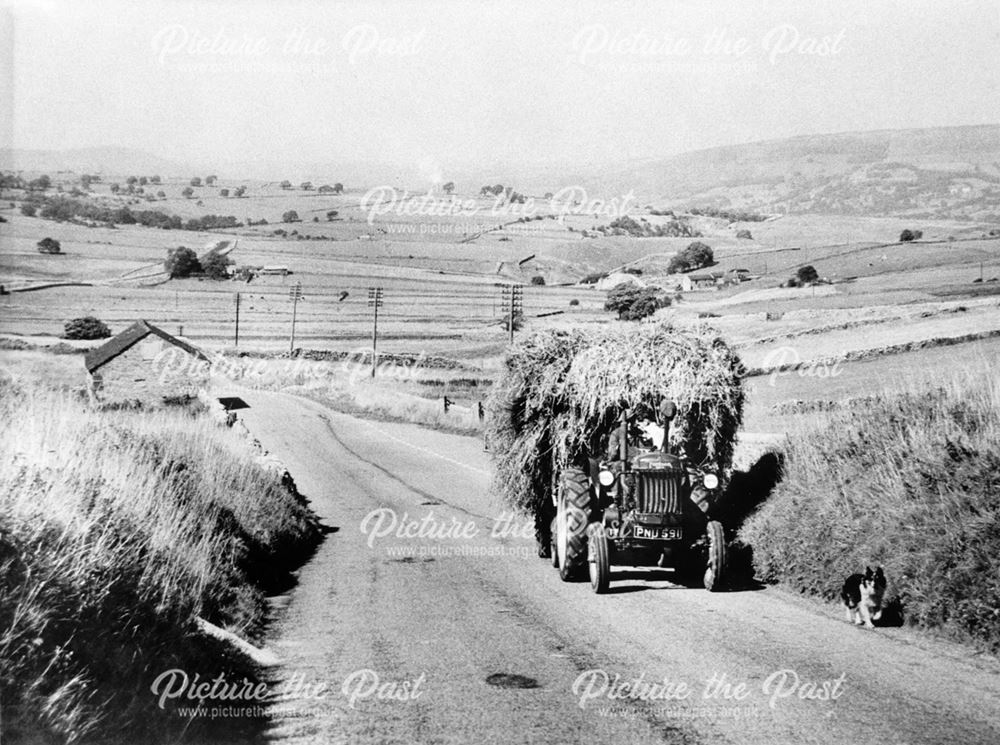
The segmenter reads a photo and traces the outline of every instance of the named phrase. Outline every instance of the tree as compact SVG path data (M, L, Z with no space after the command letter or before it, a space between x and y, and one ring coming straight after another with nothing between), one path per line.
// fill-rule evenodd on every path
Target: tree
M798 269L796 273L796 279L800 285L804 285L811 284L819 280L819 276L817 270L811 265L806 265Z
M47 175L44 175L32 180L28 184L28 190L39 190L44 191L51 187L51 178Z
M87 316L73 319L64 325L64 338L78 340L89 340L107 338L111 336L111 332L108 326L94 316Z
M300 184L300 189L304 191L308 191L313 190L313 185L310 181L305 181Z
M283 189L291 189L292 185L290 181L288 180L283 180L280 184L280 188Z
M135 176L129 176L126 180L126 184L129 185L134 185L138 183L139 179Z
M156 194L157 198L166 198L166 193L162 190L158 190Z
M543 286L546 284L545 279L542 275L534 275L530 281L531 285L539 286Z
M210 252L201 265L206 277L215 280L229 279L228 267L233 263L229 257L216 252Z
M228 197L230 193L229 189L228 188L224 188L220 190L220 196L224 197Z
M694 241L687 248L672 257L668 265L668 273L682 273L714 264L714 254L711 248L702 242Z
M334 193L338 195L343 193L344 189L344 188L343 184L338 182L334 184L333 189L334 189Z
M140 186L144 186L148 185L149 181L149 180L146 176L142 176L140 177L139 178L139 184Z
M168 254L165 264L165 270L171 278L185 278L194 273L200 272L202 268L197 255L194 250L182 246L172 250L168 250Z
M904 229L901 233L899 239L900 242L908 242L922 238L922 231L916 230Z
M45 237L37 243L38 252L45 254L61 254L61 245L59 241L49 237Z
M671 305L669 297L662 295L658 289L653 287L642 288L631 282L627 282L615 286L608 294L604 309L617 313L620 320L638 320L652 315L657 309Z
M331 210L326 213L326 217L328 221L332 221L338 216L339 212L336 210Z
M750 231L746 229L737 230L736 237L738 239L752 240L752 235Z
M448 195L452 195L455 189L455 183L450 181L445 183L442 188L444 192Z
M239 198L244 196L246 192L246 186L240 185L235 191L235 197Z
M707 245L699 241L690 243L686 250L689 256L692 265L697 268L708 266L714 263L714 257L713 250Z
M112 194L118 194L121 188L119 184L117 183L112 183L109 188Z
M183 189L181 193L185 198L190 198L194 195L194 189L189 186Z
M190 186L195 187L199 187L203 184L201 178L196 176L197 177L193 177L190 181Z
M88 174L82 174L80 178L80 183L85 189L89 189L92 183L93 183L94 177Z
M327 184L324 184L319 187L317 191L321 194L331 193L334 191L333 187Z
M154 184L161 184L161 178L159 175L155 175L150 177L150 182Z
M28 217L32 217L36 216L37 209L35 205L30 203L22 203L20 208L21 214Z
M207 186L211 186L215 184L217 180L217 175L210 175L205 178L205 183Z
M295 210L289 210L284 212L282 216L282 221L285 223L291 223L300 221L300 218Z

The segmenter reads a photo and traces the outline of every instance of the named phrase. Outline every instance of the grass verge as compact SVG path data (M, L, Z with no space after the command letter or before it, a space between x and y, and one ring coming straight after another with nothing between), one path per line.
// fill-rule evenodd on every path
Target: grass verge
M1000 649L1000 576L996 571L996 558L1000 553L1000 380L972 375L948 383L865 400L862 404L824 415L789 438L783 477L766 503L744 524L739 537L752 547L757 574L766 581L780 581L801 592L834 600L845 577L870 565L883 565L889 580L889 596L906 622L993 651Z
M200 617L252 641L262 635L266 614L265 592L288 582L289 574L318 543L318 528L305 503L254 462L244 442L236 435L188 412L95 411L70 393L0 384L0 676L4 733L59 742L100 741L115 737L137 742L173 740L202 726L180 716L172 701L162 709L149 687L158 674L176 667L207 680L221 674L230 679L259 679L250 661L199 632L195 621ZM230 719L225 731L237 740L251 735Z

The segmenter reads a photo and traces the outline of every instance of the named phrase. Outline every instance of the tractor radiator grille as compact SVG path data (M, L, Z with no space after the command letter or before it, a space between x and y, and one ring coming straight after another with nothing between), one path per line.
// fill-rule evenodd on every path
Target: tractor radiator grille
M638 511L644 513L666 514L680 512L681 475L674 473L646 473L638 475L637 484L638 489L637 500Z

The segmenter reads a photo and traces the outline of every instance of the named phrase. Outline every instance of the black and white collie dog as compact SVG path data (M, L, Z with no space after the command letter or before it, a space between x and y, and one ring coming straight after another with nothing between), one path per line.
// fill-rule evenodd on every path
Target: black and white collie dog
M886 586L886 580L882 567L877 567L874 572L870 567L866 567L865 574L853 574L846 579L841 590L841 597L846 607L847 619L858 625L863 625L869 628L873 628L873 622L881 618Z

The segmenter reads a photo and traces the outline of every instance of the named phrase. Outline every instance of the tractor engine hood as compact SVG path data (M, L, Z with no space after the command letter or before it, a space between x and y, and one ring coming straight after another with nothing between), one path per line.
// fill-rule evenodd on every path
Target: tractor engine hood
M683 470L682 460L677 456L666 452L655 451L634 456L631 461L631 467L635 470L671 470L678 471Z

